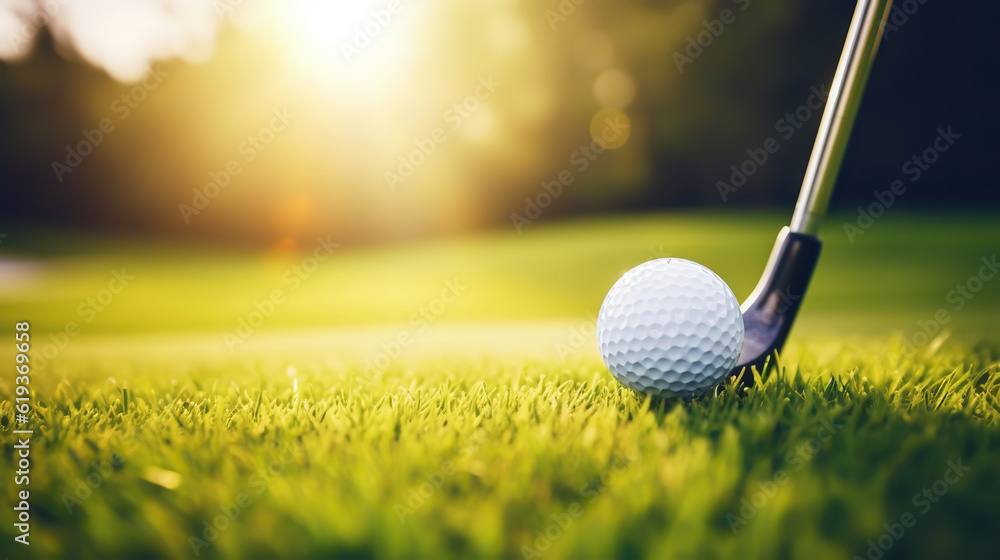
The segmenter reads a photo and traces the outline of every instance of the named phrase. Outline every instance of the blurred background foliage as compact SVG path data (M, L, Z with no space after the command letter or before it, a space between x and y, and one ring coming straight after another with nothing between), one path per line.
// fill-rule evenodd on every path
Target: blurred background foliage
M316 234L331 234L344 243L396 240L512 225L511 218L565 169L575 179L541 216L544 220L579 214L704 206L779 206L791 210L820 117L816 113L788 139L776 132L776 122L808 101L812 89L830 82L854 7L852 0L692 0L604 2L559 0L400 1L399 9L355 56L343 50L388 2L311 2L304 0L255 9L240 26L222 25L214 54L199 65L171 59L157 64L163 81L120 83L101 70L68 58L44 30L30 58L0 65L0 157L1 221L17 228L71 228L255 244L308 246ZM996 59L988 28L999 16L995 3L898 1L887 40L882 46L833 204L844 212L873 201L872 192L888 188L907 160L932 144L938 127L952 126L963 138L900 199L901 206L996 207L1000 200L986 166L998 145L987 124L996 120ZM581 172L578 149L591 143L591 120L599 110L621 109L632 124L626 144L599 155ZM739 190L723 202L717 184L771 136L782 146ZM179 209L235 158L243 171L187 224ZM438 127L448 136L402 184L391 190L385 176ZM273 111L286 107L296 117L252 162L245 161L239 145L267 125ZM116 126L78 166L58 180L52 167L106 118ZM464 102L490 77L499 84L452 128L453 105ZM144 97L125 112L121 96ZM724 9L733 12L732 23L718 24ZM689 47L701 35L704 47Z

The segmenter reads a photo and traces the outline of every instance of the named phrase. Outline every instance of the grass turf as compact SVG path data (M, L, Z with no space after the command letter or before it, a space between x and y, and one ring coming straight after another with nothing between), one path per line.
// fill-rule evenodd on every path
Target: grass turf
M24 246L14 248L43 268L32 282L0 296L3 317L33 319L36 345L76 316L75 306L115 266L134 266L139 280L33 378L32 547L12 545L12 524L0 524L0 549L16 558L353 557L513 558L712 557L864 557L879 538L889 557L935 558L994 553L1000 455L1000 347L995 340L996 290L987 285L965 309L953 310L945 295L955 282L964 282L995 248L997 226L985 219L957 218L942 232L925 232L916 219L880 222L868 246L831 240L801 327L783 359L784 368L755 389L675 403L650 402L626 390L610 377L593 350L587 317L618 272L662 249L654 240L676 237L671 253L705 261L745 295L763 263L773 232L766 216L736 221L711 217L601 222L539 229L530 239L492 235L478 240L350 253L334 266L339 285L370 305L373 322L398 319L404 326L364 331L287 331L291 324L319 325L316 311L341 309L321 287L330 271L320 272L235 353L228 353L220 335L246 307L232 306L225 283L272 266L250 256L192 257L175 248L150 251L92 245L73 259ZM440 290L440 281L454 273L467 282L470 291L425 332L405 323L408 315ZM13 472L12 379L0 379L0 419L4 432L3 473ZM949 310L948 332L915 349L908 347L918 320ZM362 366L404 331L416 340L381 373ZM380 303L378 286L400 273L410 276L417 297L395 285L389 304ZM164 304L165 293L197 285L196 307ZM552 322L528 326L503 326L522 304L519 294L533 306L528 318ZM881 280L866 293L856 276L874 274ZM327 320L327 324L354 324L354 311ZM268 282L235 290L255 297ZM494 293L495 302L472 295L476 286ZM864 336L837 332L851 320ZM743 253L719 247L728 239ZM555 286L577 276L561 294Z

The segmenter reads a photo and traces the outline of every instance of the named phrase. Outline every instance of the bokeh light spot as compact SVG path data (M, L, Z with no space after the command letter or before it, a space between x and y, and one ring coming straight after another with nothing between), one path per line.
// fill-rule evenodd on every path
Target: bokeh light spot
M590 128L591 137L599 145L609 149L617 149L624 145L629 139L631 132L631 123L629 118L621 109L611 108L605 108L595 114L591 121Z
M303 196L293 196L278 203L274 210L277 229L291 237L297 237L313 229L315 224L315 207L313 201Z

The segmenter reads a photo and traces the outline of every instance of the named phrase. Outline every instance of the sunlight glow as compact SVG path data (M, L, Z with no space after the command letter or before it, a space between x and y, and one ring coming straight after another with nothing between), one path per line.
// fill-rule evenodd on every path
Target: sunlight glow
M342 42L350 41L353 29L362 28L370 16L369 12L376 12L380 7L377 2L369 0L296 0L290 4L290 13L294 29L298 31L297 35L310 42L325 53L338 53Z
M285 11L282 34L293 65L303 77L319 85L335 86L340 90L349 87L368 92L386 87L386 78L404 68L412 53L414 45L412 33L413 14L419 8L410 2L377 0L293 0Z

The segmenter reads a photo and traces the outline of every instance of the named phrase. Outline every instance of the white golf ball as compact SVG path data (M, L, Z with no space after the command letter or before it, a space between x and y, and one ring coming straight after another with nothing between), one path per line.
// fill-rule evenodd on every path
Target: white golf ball
M612 287L602 305L597 322L597 338L600 351L608 368L621 383L643 393L665 397L688 397L704 392L724 380L738 361L744 341L744 323L738 301L726 283L708 268L685 259L665 258L647 262L629 271Z

